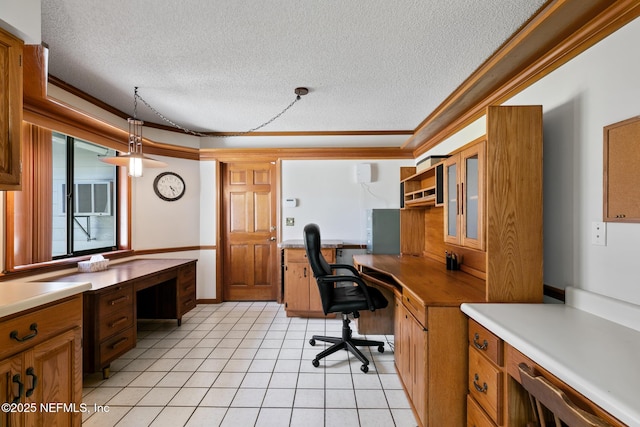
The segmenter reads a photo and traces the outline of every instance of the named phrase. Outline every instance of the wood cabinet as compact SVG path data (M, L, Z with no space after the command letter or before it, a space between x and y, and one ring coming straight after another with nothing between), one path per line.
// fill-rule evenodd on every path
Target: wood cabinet
M284 292L285 308L287 316L312 317L323 317L324 315L318 287L312 271L307 259L306 253L304 249L296 248L286 248L284 251ZM321 253L328 263L335 263L335 249L326 248L322 248Z
M85 321L85 326L84 330L85 342L83 349L84 355L84 372L93 372L106 368L105 378L109 376L108 368L111 362L134 347L136 343L136 330L134 306L134 291L132 282L109 287L99 292L85 293L84 315Z
M23 73L22 58L24 45L23 41L0 28L0 80L0 154L0 190L21 190L21 146L23 91Z
M88 273L76 273L48 279L53 282L92 282L92 288L83 294L84 305L83 320L83 371L89 374L102 369L105 380L110 376L109 367L111 362L136 346L137 335L136 328L137 319L177 319L179 326L183 315L196 306L196 260L182 259L137 259L111 265L107 270Z
M394 350L397 370L407 393L413 402L415 411L423 422L426 418L427 400L427 367L428 347L427 332L423 325L417 321L404 305L399 297L395 299L395 325Z
M443 163L439 163L417 173L415 167L401 167L401 208L410 208L432 206L440 206L444 203L443 184Z
M503 411L504 392L503 373L504 358L502 341L473 320L469 320L468 334L469 344L469 373L468 377L469 397L471 404L471 410L467 413L468 424L472 425L473 419L490 419L488 426L494 425L502 426L504 418Z
M469 366L467 406L467 425L481 427L524 426L534 422L535 418L528 393L521 384L520 373L518 367L522 362L537 375L541 375L558 390L564 393L572 404L604 420L612 426L620 426L625 425L550 373L478 323L469 318L468 330L469 350Z
M485 144L484 140L480 140L469 147L445 160L444 165L444 240L450 243L480 250L484 250L484 186Z
M7 332L0 339L0 401L4 402L27 405L28 410L4 411L0 412L0 426L35 426L52 425L59 426L81 426L82 377L82 295L77 295L63 300L0 320L0 329ZM46 411L39 405L58 404L66 404L67 411L54 406L53 411Z

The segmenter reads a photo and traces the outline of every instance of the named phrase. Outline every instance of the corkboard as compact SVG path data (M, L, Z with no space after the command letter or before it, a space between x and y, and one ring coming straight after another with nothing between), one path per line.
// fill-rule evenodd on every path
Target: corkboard
M603 212L604 221L613 222L640 222L640 116L604 127L604 184L603 193L604 197Z

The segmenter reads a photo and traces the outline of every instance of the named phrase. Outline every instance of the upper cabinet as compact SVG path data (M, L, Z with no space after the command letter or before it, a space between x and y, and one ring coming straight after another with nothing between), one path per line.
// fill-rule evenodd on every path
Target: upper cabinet
M447 158L433 169L415 174L415 168L400 168L403 208L401 212L401 254L427 257L445 263L445 253L456 253L460 270L486 281L486 302L543 302L543 181L542 106L493 106L486 109L486 134L451 152ZM436 203L440 181L443 192L443 205ZM437 170L438 166L442 166L442 175Z
M485 145L484 140L472 144L469 148L468 148L448 158L444 164L444 183L445 197L444 232L446 242L480 250L484 250L484 233L483 229L484 207L484 167Z
M0 147L0 190L21 190L21 131L22 121L23 85L22 58L24 43L19 39L4 30L0 29Z

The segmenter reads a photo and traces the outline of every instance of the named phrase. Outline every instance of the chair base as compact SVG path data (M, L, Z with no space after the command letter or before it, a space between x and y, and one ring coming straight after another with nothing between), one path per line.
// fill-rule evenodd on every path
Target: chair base
M368 371L369 360L364 355L356 346L377 346L380 353L384 352L384 343L379 341L356 339L352 338L352 332L349 326L350 322L347 312L342 314L343 319L342 338L314 335L309 341L310 345L315 346L317 340L334 344L332 346L317 354L312 363L315 367L319 367L319 360L342 349L349 351L362 362L361 370L366 374Z

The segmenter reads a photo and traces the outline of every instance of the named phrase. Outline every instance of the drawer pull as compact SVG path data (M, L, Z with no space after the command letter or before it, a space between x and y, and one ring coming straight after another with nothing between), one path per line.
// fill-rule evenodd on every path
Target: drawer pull
M127 340L128 342L128 337L124 337L119 340L115 342L110 346L112 350L113 349L114 349L125 343Z
M18 384L18 392L17 396L13 399L12 403L15 404L19 403L24 389L24 385L21 381L20 374L15 374L12 379L12 382Z
M485 393L487 392L488 387L486 382L483 383L483 386L480 386L477 382L479 379L479 375L476 373L474 377L474 379L473 383L474 387L478 392Z
M30 326L30 330L34 332L21 338L19 337L18 336L18 331L16 330L10 332L10 338L14 339L19 342L22 342L27 341L36 337L38 333L37 324L38 323L32 323Z
M122 296L118 298L110 301L110 305L113 305L111 306L124 302L125 302L130 298L127 296Z
M488 343L486 339L485 339L481 345L479 342L478 343L479 335L478 333L475 333L473 343L476 348L480 350L486 350L488 346Z
M120 324L128 321L128 317L126 316L123 317L109 324L109 328L112 328Z
M25 397L30 397L33 393L37 385L38 381L38 379L34 372L34 368L33 367L29 367L26 371L26 375L32 377L32 387L27 390L25 394Z

